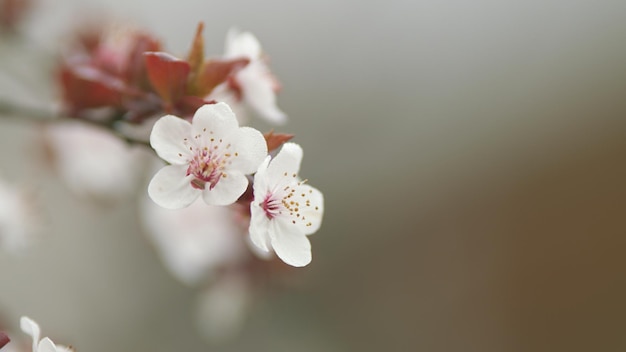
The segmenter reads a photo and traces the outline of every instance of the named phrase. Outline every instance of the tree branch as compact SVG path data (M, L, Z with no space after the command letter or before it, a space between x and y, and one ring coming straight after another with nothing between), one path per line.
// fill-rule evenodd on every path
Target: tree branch
M118 120L101 121L95 120L76 118L72 118L59 115L54 111L41 108L28 107L0 99L0 117L5 118L11 118L22 121L27 120L40 123L55 123L63 121L72 120L79 122L85 123L108 130L129 144L133 144L144 145L150 147L149 143L126 135L117 130L115 126Z

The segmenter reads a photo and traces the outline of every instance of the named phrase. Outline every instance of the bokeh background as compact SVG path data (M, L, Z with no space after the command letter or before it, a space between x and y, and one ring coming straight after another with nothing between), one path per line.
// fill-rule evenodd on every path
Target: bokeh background
M34 180L47 221L45 238L20 256L0 254L0 314L17 329L17 318L24 313L41 322L45 334L85 352L114 351L617 351L626 350L626 8L625 1L461 1L263 1L41 0L28 23L31 38L53 51L75 24L91 16L129 20L158 34L172 53L185 53L198 21L204 21L207 52L220 55L226 30L235 24L258 35L284 88L278 102L291 118L284 130L293 133L305 151L302 174L325 193L326 207L323 228L312 237L314 259L311 265L292 273L253 306L239 336L230 341L208 344L193 322L198 290L184 286L165 271L154 250L141 235L135 206L104 207L73 197L54 175L43 175L31 149L38 134L27 122L0 121L0 163L3 177L17 182ZM3 94L16 94L17 88L5 83L0 88Z

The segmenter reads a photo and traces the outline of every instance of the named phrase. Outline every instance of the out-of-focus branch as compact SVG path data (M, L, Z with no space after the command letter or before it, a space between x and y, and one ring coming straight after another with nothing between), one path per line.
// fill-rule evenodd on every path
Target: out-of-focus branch
M55 123L71 119L109 130L109 131L130 144L136 144L149 146L148 142L131 137L123 134L115 128L117 120L102 121L86 119L68 118L58 114L54 111L38 108L30 107L18 104L5 100L0 100L0 118L11 118L22 121L28 120L32 122L43 123Z
M56 114L53 112L42 109L30 107L25 106L10 102L6 100L0 100L0 115L2 118L27 119L37 121L53 120Z

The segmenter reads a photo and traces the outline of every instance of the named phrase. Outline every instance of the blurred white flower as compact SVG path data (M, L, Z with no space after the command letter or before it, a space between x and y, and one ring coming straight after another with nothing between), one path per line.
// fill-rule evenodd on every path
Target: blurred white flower
M252 242L260 249L267 252L273 249L280 259L290 265L298 267L308 265L311 260L311 249L309 240L307 236L317 231L321 224L323 212L323 193L299 180L298 175L302 158L302 150L300 146L294 143L285 143L277 155L271 160L269 155L259 168L254 178L254 199L251 204L251 217L249 231Z
M0 248L13 252L18 251L28 245L40 228L32 203L27 194L20 189L10 185L0 179Z
M242 274L231 273L225 275L218 280L199 296L198 301L198 309L196 309L197 322L201 331L210 342L222 342L236 337L240 331L247 318L249 309L253 299L252 290L248 277Z
M59 345L55 345L48 337L46 337L40 340L40 328L38 324L30 318L23 316L20 321L20 325L23 332L29 335L33 338L33 342L32 347L33 352L71 352L74 350L71 348Z
M228 31L225 46L225 59L247 58L250 62L247 66L237 72L230 81L215 88L208 99L227 102L236 107L238 102L242 102L268 121L277 124L282 124L286 122L287 118L286 114L277 107L276 100L276 92L281 88L276 78L272 75L264 57L258 40L251 32L242 32L234 28ZM243 109L236 108L238 116L244 114Z
M236 223L236 215L230 207L210 206L198 199L188 207L175 210L165 209L146 198L142 205L142 221L149 237L154 243L165 265L173 275L185 283L191 285L196 284L204 280L211 279L217 269L239 262L246 255L243 232L241 226Z
M258 131L249 127L240 127L234 114L228 105L223 103L205 105L197 110L191 123L176 116L168 115L161 118L155 124L150 137L150 142L159 157L171 164L164 167L155 174L148 187L149 196L156 204L169 209L176 209L188 206L201 195L206 203L212 205L226 205L234 203L245 191L249 183L246 175L253 173L267 154L267 146L263 135Z
M52 160L61 178L71 191L81 196L93 197L103 200L115 200L133 193L139 179L141 168L141 150L137 147L132 147L109 131L77 122L64 122L49 125L46 130L46 134L48 145L52 154Z

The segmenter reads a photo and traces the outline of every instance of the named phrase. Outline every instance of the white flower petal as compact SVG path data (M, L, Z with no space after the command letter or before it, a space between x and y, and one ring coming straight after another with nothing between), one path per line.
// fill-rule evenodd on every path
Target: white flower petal
M185 140L190 138L191 134L191 124L185 120L172 115L166 115L161 118L155 123L150 136L150 143L152 147L156 152L159 157L171 164L180 165L184 164L188 162L189 147L185 144Z
M148 193L151 199L157 204L165 208L172 209L179 209L189 205L200 196L201 190L193 188L190 183L193 178L192 175L186 176L187 165L169 165L164 167L155 174L148 187Z
M248 248L257 258L264 260L268 260L275 256L273 250L266 251L260 248L252 242L251 237L252 236L247 236L245 237L246 241L245 241ZM271 247L268 243L267 247L271 249ZM268 236L268 240L269 242L269 238Z
M263 62L253 62L243 69L237 74L236 78L240 85L242 90L242 94L243 98L248 105L260 115L271 123L280 124L284 124L287 120L287 115L277 107L276 98L276 81Z
M305 194L310 205L301 207L300 212L305 221L298 223L300 224L304 224L303 230L306 235L314 234L319 228L321 226L324 208L323 194L315 188L308 185L301 185L296 192L299 193ZM308 226L305 224L311 224Z
M45 337L40 341L36 350L38 352L57 352L57 348L53 342L47 337Z
M278 257L286 263L295 267L300 267L305 266L312 261L311 246L308 238L300 230L296 225L283 219L275 219L270 227L270 236L272 246Z
M245 174L251 174L255 172L261 163L267 156L267 144L264 137L258 130L248 127L241 127L229 137L231 142L236 146L231 153L232 154L236 152L238 154L232 158L232 164L229 166L238 170Z
M261 54L261 45L257 38L251 32L242 32L236 28L231 28L227 34L225 46L225 58L232 58L245 57L251 59L258 59Z
M192 123L192 136L207 134L216 136L218 138L224 137L236 131L239 125L236 117L229 106L225 103L221 102L216 104L206 104L199 108L194 115Z
M226 176L222 176L213 189L210 189L208 183L202 193L202 195L205 202L210 205L227 205L232 204L237 201L240 196L245 192L248 186L249 182L246 176L237 171L231 171L226 174Z
M251 242L258 248L264 252L270 252L271 245L270 244L269 233L270 219L267 218L263 209L258 204L258 200L257 202L253 201L251 204L251 222L249 228L249 233Z
M249 117L249 113L246 105L242 103L239 96L235 91L231 89L230 85L226 82L222 83L214 88L206 99L207 101L214 100L219 102L223 102L229 105L233 112L235 114L240 126L248 123Z
M283 145L281 150L271 162L267 170L267 178L273 180L284 180L280 182L286 182L292 180L294 175L298 175L303 154L302 148L297 144L288 142Z
M20 327L23 332L27 334L33 338L33 351L36 351L37 345L39 341L40 335L40 328L38 324L33 320L26 316L22 316L20 320Z
M269 154L259 166L254 176L254 198L257 199L264 197L269 188L268 183L268 179L266 175L267 173L267 169L272 158Z

